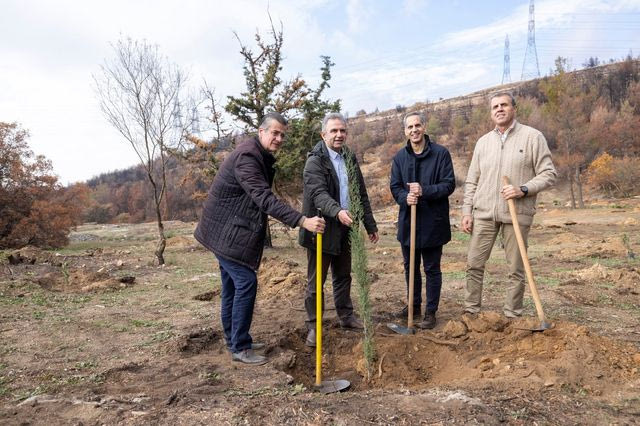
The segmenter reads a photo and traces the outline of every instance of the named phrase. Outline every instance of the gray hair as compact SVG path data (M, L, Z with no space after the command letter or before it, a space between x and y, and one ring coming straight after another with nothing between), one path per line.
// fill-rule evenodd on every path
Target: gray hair
M403 120L403 126L406 127L406 123L408 118L412 116L418 116L423 127L426 123L426 118L424 114L424 113L418 111L414 111L408 113L404 115Z
M512 106L516 107L516 103L514 95L510 92L506 91L499 91L501 92L497 92L491 95L490 100L490 101L494 99L494 98L506 96L510 98Z
M347 123L345 117L340 113L332 112L334 113L330 113L326 114L322 121L322 132L326 132L326 127L329 120L340 120L346 127Z
M274 112L270 112L265 115L262 120L259 126L260 129L266 130L270 128L272 121L276 121L284 126L288 126L288 122L280 113Z

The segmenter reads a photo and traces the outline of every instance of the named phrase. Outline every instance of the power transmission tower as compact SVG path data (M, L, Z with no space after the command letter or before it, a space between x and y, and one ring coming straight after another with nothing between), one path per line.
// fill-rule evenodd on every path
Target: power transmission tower
M504 53L504 63L502 80L501 84L509 83L511 82L510 69L510 60L509 41L508 34L505 38Z
M535 41L535 31L534 8L534 0L530 0L529 10L528 33L527 45L523 65L521 80L526 80L534 78L539 78L540 75L537 52Z

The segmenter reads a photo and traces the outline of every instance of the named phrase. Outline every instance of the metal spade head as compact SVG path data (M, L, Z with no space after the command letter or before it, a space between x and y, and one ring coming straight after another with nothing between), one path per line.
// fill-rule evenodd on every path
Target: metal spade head
M387 323L386 326L391 330L396 333L403 335L410 335L415 334L415 329L398 325L393 323Z
M346 380L340 379L338 380L322 381L320 385L314 385L314 389L319 392L325 394L334 393L343 391L347 390L350 386L350 382Z
M513 327L518 330L522 330L534 332L542 332L549 329L553 328L552 324L545 321L543 321L538 325L540 326L528 328L529 327Z

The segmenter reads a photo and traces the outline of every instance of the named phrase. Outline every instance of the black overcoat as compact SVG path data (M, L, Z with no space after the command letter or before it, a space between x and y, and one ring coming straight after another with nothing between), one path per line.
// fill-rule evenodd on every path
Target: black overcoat
M399 206L397 239L402 245L410 246L410 208L406 202L409 182L419 182L422 188L422 195L419 199L417 206L416 219L416 249L442 246L451 240L448 197L455 190L455 179L453 166L450 154L446 148L433 142L425 134L425 148L422 153L416 155L411 147L410 142L394 156L392 165L390 181L390 189L393 197Z

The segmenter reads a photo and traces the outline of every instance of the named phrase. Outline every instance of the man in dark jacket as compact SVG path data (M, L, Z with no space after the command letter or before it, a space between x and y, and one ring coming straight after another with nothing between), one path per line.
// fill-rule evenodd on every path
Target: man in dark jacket
M214 253L219 263L221 274L221 317L226 343L232 354L232 360L250 364L264 364L268 358L254 353L253 349L258 349L265 344L253 343L249 332L251 324L257 289L257 278L256 273L261 261L269 214L290 227L300 226L311 232L323 232L325 221L318 217L307 218L276 197L271 190L275 171L273 167L275 160L274 154L283 143L288 123L279 113L268 113L258 128L258 137L244 141L225 159L216 175L204 205L204 209L194 235L199 242Z
M451 156L446 148L431 141L425 133L425 118L422 113L412 112L405 115L403 122L408 144L398 152L393 159L390 182L390 188L393 196L399 207L397 238L401 244L404 261L405 278L408 290L410 257L410 205L416 205L416 250L414 276L414 300L406 303L413 303L413 315L419 317L421 313L422 291L420 268L421 257L426 275L426 304L424 320L418 325L422 328L433 328L436 324L436 313L439 303L442 281L442 276L440 267L443 245L451 240L448 196L455 190L455 179ZM408 314L408 306L398 315L406 318Z
M353 221L349 211L349 186L346 160L344 156L348 155L355 165L364 215L363 221L370 240L375 244L378 240L377 227L372 212L361 171L354 154L343 148L347 137L346 119L340 113L330 113L323 119L321 136L324 140L317 144L308 155L303 174L304 185L303 196L303 213L310 216L320 209L326 221L322 250L322 282L324 282L330 265L332 273L334 303L342 328L362 329L363 325L354 314L350 293L351 285L351 251L349 237L349 228ZM316 343L316 243L315 234L301 228L299 238L301 246L307 247L308 265L308 283L305 298L308 333L305 345L313 347Z

